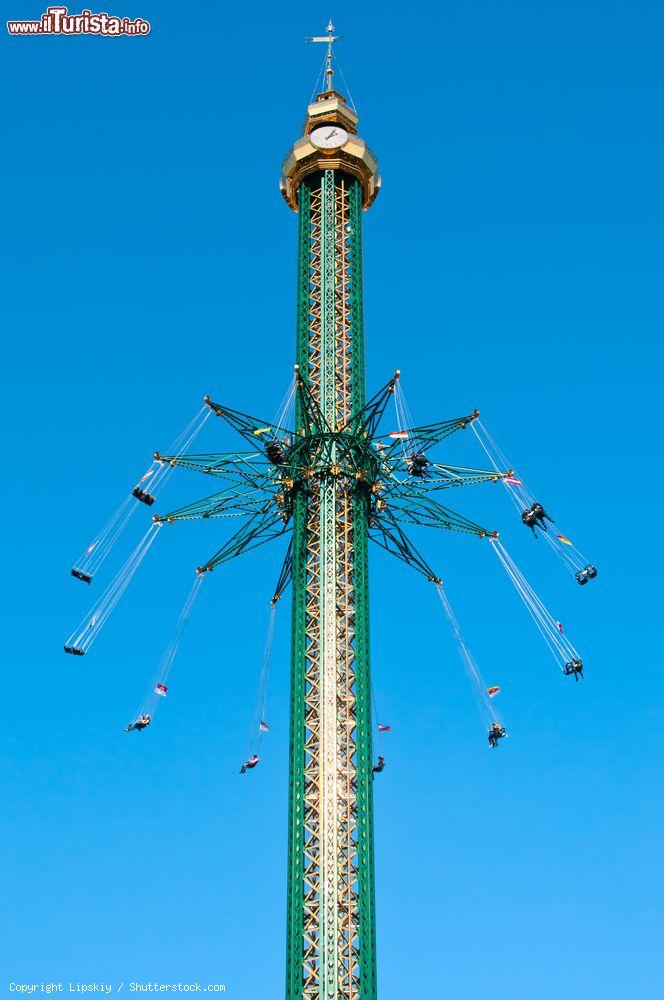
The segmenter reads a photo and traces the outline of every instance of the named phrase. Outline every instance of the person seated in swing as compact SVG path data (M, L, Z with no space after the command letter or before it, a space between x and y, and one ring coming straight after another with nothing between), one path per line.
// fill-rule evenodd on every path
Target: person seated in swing
M125 729L125 732L138 731L140 732L149 726L151 722L151 717L149 713L141 714L141 715Z
M248 769L252 769L256 767L259 762L259 758L258 754L254 754L241 766L240 774L245 774Z
M507 735L505 729L498 722L494 722L491 728L488 732L488 739L490 747L494 748L498 746L498 741Z
M566 663L564 669L564 674L568 676L574 676L575 682L578 682L579 678L583 679L583 661L579 658L572 658L572 660Z
M543 523L546 518L550 523L554 523L554 519L550 517L541 504L536 501L533 505L532 509L536 517L539 522Z
M374 774L380 773L384 770L385 764L384 756L378 755L377 762L373 767L372 772Z
M538 524L537 519L532 509L533 508L528 508L521 513L522 521L526 526L530 527L535 535L535 528Z
M273 465L283 465L286 461L286 453L283 445L276 437L266 443L266 453L269 460Z
M545 532L547 529L544 523L545 519L553 523L553 519L549 516L543 507L540 503L535 502L528 508L522 512L522 521L526 526L530 527L535 536L535 528L538 527Z
M420 478L424 477L427 469L430 463L425 454L419 450L411 454L407 460L406 463L408 471L412 476Z

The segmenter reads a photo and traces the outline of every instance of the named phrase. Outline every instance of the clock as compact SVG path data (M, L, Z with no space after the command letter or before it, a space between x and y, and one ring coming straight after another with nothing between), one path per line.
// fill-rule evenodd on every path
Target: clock
M337 125L331 124L328 124L315 127L309 135L310 141L317 147L321 149L335 149L341 147L348 141L349 135L345 129Z

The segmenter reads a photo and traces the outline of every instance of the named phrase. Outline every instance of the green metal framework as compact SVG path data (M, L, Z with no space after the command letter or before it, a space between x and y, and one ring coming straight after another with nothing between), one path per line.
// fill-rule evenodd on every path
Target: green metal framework
M293 429L255 418L206 398L207 405L250 443L252 451L155 457L159 460L222 480L222 490L154 520L170 523L195 519L243 518L239 529L199 570L207 571L275 538L289 534L289 544L273 600L279 598L292 580L292 627L286 1000L376 1000L376 972L368 558L369 537L432 581L439 579L403 531L403 525L424 525L486 537L494 534L439 503L434 494L443 489L498 480L509 474L428 462L426 477L413 474L412 454L427 452L475 419L476 413L408 430L407 442L379 436L379 424L399 377L397 372L376 395L366 402L362 284L362 191L358 180L332 168L310 176L299 188L295 416Z

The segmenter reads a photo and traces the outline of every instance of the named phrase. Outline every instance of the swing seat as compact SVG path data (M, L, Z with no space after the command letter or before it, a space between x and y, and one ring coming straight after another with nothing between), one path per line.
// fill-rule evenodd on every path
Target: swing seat
M590 579L594 579L598 574L598 570L592 565L590 564L578 571L575 575L577 582L581 585L586 584Z
M421 452L414 452L407 461L407 466L408 470L411 475L419 478L424 477L426 470L430 464L430 463L426 456Z
M64 651L69 654L82 656L85 655L85 651L77 647L65 645L64 647Z
M267 442L266 449L266 453L270 462L275 465L283 465L286 461L286 454L283 447L280 442L276 441Z
M141 502L149 506L153 505L155 501L155 497L141 489L141 488L137 486L132 491L132 496Z
M76 568L71 568L71 575L76 578L89 585L92 581L92 576Z
M132 722L127 728L126 726L125 732L129 732L136 731L140 732L146 728L151 724L148 722L143 722L136 720L138 721Z

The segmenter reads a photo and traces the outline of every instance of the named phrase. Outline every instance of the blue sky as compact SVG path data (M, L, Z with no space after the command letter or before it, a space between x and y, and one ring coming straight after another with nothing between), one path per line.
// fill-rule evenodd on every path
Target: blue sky
M4 701L5 875L2 983L53 980L222 982L237 1000L282 996L284 973L288 683L288 605L279 612L264 759L248 780L236 775L247 745L268 611L282 550L267 547L209 576L194 612L156 725L140 737L123 736L190 586L192 569L216 550L228 533L220 522L165 529L89 657L65 658L61 644L94 595L67 575L70 565L160 447L164 449L193 415L204 393L261 416L276 412L293 362L296 226L277 189L278 166L299 131L322 54L301 42L333 17L344 38L338 50L367 141L380 160L384 188L365 221L367 363L370 386L379 386L398 366L414 419L423 423L480 408L484 422L533 490L600 569L596 582L579 589L543 544L534 544L497 486L455 492L451 506L499 530L506 546L584 654L588 678L580 685L561 677L488 546L472 539L424 533L413 537L439 571L480 668L499 696L511 740L492 754L436 594L420 577L376 550L372 554L372 662L381 714L394 728L384 744L388 765L375 789L380 1000L449 995L459 1000L652 998L661 992L662 841L659 448L662 299L662 8L653 3L347 5L181 5L124 0L103 9L152 21L150 37L124 40L81 38L6 39L3 56L4 126L4 425L14 442L6 448ZM183 471L169 486L161 510L204 495L206 483ZM209 421L200 442L202 451L234 448L232 433ZM466 436L440 455L480 465L478 447ZM40 17L42 6L13 0L6 17ZM137 522L115 559L141 534Z

